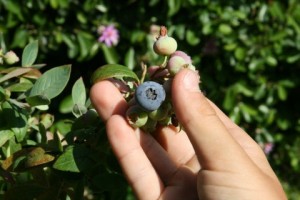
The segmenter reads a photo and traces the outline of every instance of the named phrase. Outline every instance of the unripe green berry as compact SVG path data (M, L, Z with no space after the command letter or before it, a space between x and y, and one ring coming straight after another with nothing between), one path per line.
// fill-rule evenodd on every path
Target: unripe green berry
M160 120L162 120L168 116L168 112L171 108L170 104L166 103L162 104L160 108L151 112L148 114L151 119L159 121Z
M128 122L132 127L137 128L144 126L147 122L148 118L148 114L144 111L138 105L134 105L134 106L129 107L127 111L126 112L126 118Z
M170 58L167 65L168 70L171 76L175 76L180 70L184 68L184 67L187 63L186 62L182 57L178 56L174 56Z
M153 46L154 52L158 54L158 55L167 56L168 56L175 52L177 48L177 43L175 39L166 35L167 36L160 36L155 42Z

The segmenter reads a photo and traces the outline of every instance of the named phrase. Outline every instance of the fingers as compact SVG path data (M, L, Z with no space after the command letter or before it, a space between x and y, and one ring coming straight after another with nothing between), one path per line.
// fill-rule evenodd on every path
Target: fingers
M121 116L113 115L107 122L107 134L113 150L130 184L133 188L138 199L158 199L164 187L163 184L146 155L144 151L141 147L137 139L133 130L126 122ZM151 188L151 190L148 189Z
M205 169L218 170L224 170L229 171L238 169L242 170L244 166L251 166L253 164L241 147L230 134L215 111L205 97L199 90L199 76L194 72L190 70L183 70L175 76L172 87L172 96L176 115L183 126L194 148L200 162L201 167ZM236 164L240 162L240 166Z
M91 87L90 95L92 103L102 119L106 122L111 116L115 114L124 115L126 111L127 107L127 104L121 93L119 92L118 88L115 87L114 84L109 81L102 81L93 85L92 89Z
M177 132L179 131L171 127L160 127L157 131L154 136L155 138L166 151L175 164L179 167L182 165L185 165L195 172L197 172L200 170L200 166L198 161L195 155L195 152L191 143L188 137L184 131Z

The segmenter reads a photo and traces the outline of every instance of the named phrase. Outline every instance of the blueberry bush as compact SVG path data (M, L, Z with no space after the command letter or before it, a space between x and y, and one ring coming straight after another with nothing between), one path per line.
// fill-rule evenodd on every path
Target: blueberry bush
M201 88L206 94L214 102L261 145L284 187L289 199L300 199L300 111L298 104L300 100L300 11L300 3L296 0L286 0L223 1L171 0L167 1L151 0L132 1L102 0L30 0L24 1L0 0L0 180L0 197L6 199L135 199L112 153L106 138L104 125L97 115L90 102L88 95L92 82L92 75L99 66L108 65L123 66L139 75L141 70L141 63L150 66L156 63L163 63L165 59L152 49L162 24L168 28L168 34L176 40L179 50L187 53L201 76Z

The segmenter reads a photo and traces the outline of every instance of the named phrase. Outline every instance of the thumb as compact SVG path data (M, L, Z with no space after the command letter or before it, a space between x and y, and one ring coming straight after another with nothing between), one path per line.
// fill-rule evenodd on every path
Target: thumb
M202 167L205 169L216 170L232 170L237 168L237 162L245 164L249 164L249 160L239 144L235 141L222 122L206 98L199 89L199 82L200 82L198 73L192 70L184 69L179 72L174 78L172 86L172 98L176 115L187 134L194 148L196 154Z

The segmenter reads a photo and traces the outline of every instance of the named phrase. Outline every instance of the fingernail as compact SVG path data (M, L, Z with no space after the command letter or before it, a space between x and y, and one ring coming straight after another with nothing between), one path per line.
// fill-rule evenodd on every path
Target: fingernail
M199 91L200 76L199 75L197 71L190 70L189 69L186 73L184 78L183 81L184 88L189 91Z

